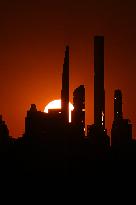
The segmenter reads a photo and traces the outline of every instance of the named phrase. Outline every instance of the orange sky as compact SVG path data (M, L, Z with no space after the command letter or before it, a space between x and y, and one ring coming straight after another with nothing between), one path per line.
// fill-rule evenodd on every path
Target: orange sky
M60 98L62 68L64 55L65 45L69 44L70 48L70 96L72 101L72 90L81 84L85 84L86 92L86 123L93 123L93 35L105 35L105 80L106 102L106 127L110 130L113 118L113 97L115 88L120 88L123 93L123 109L124 117L128 117L133 122L133 136L136 136L136 97L135 93L136 83L136 62L135 58L136 52L136 24L135 3L131 0L127 1L109 0L102 0L66 1L58 0L56 3L41 1L20 0L19 2L15 0L13 1L7 0L0 3L0 23L1 27L0 38L0 93L0 112L8 125L11 135L16 137L21 135L24 130L24 119L31 103L36 103L38 110L44 110L45 105L50 101Z

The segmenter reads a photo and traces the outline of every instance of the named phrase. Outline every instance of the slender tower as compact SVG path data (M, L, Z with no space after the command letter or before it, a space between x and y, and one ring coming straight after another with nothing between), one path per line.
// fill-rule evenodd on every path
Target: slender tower
M124 119L123 118L122 109L122 95L121 90L117 89L119 90L115 90L114 97L114 119L115 121L120 120Z
M66 46L64 61L63 68L62 79L62 83L61 98L61 106L63 119L65 124L69 123L69 46Z
M105 131L105 98L104 81L104 37L102 36L95 36L94 39L94 124L100 128L103 128Z

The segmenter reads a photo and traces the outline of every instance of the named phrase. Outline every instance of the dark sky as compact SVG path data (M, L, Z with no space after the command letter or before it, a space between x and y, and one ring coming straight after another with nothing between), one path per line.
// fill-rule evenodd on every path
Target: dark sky
M10 130L10 134L14 136L18 136L22 134L24 130L24 119L31 103L36 103L38 110L44 110L45 105L52 100L60 98L62 65L64 56L65 45L69 44L70 48L70 82L71 102L73 89L81 84L85 84L86 90L86 119L87 123L93 123L93 35L105 35L105 79L106 101L106 125L109 131L113 118L113 97L115 88L120 88L123 93L123 109L124 117L130 118L133 124L133 132L136 137L136 96L135 92L136 84L136 11L135 13L136 4L134 0L121 1L119 0L88 0L50 1L18 0L14 1L10 0L4 0L0 2L0 97L0 112L7 123Z

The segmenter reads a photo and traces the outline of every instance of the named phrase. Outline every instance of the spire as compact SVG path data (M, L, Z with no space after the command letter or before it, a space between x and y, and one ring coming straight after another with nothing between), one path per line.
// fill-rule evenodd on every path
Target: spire
M68 123L69 121L69 46L66 46L64 61L63 68L62 79L62 83L61 98L61 104L62 114L65 122Z

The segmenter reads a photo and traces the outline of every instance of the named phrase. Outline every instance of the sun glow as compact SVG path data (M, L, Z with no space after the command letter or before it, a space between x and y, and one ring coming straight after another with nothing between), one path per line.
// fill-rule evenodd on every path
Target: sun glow
M48 113L48 109L61 109L61 100L60 99L58 100L54 100L48 103L44 110L45 113ZM72 104L72 103L69 102L69 122L71 122L71 112L74 108Z

